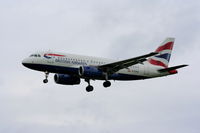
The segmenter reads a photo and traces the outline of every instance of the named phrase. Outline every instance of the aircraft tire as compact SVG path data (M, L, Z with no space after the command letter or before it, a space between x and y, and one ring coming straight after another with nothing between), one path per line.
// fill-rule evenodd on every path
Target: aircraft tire
M44 78L43 83L48 83L48 79L45 79Z
M93 89L93 86L90 85L86 87L86 91L89 92L93 91L94 87Z
M106 88L111 86L111 82L109 81L105 81L103 84L104 87Z

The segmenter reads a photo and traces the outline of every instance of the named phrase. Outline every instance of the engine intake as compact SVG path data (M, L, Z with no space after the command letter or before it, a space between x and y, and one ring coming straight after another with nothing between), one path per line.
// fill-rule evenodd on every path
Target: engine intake
M80 84L80 78L75 76L73 76L66 74L55 74L54 76L54 80L57 84L68 85L76 85Z

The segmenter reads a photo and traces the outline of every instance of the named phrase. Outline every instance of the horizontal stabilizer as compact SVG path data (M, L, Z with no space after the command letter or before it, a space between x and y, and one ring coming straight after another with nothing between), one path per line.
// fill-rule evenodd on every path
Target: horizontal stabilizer
M180 66L176 66L162 69L158 70L160 72L167 72L178 69L184 67L189 66L187 65L178 65Z

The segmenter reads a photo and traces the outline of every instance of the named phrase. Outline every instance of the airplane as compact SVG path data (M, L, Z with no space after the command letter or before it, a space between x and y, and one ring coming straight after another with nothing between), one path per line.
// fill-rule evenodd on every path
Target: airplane
M93 91L94 87L90 84L90 80L103 80L103 86L106 88L111 86L110 80L119 80L124 81L137 80L141 80L172 75L178 73L177 69L188 66L189 65L181 65L170 67L168 67L175 39L176 38L166 38L157 49L153 52L140 56L128 59L122 60L114 60L110 59L79 55L73 54L68 54L57 52L46 51L42 52L37 52L24 59L22 62L23 65L28 68L31 69L44 72L45 74L45 78L42 83L48 83L48 77L49 73L55 73L54 78L55 83L65 85L79 85L83 78L88 84L85 91L89 92Z

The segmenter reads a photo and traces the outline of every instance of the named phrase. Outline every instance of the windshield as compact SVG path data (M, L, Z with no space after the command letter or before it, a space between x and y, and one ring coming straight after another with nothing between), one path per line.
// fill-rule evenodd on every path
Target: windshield
M41 55L39 54L33 54L28 57L41 57Z

